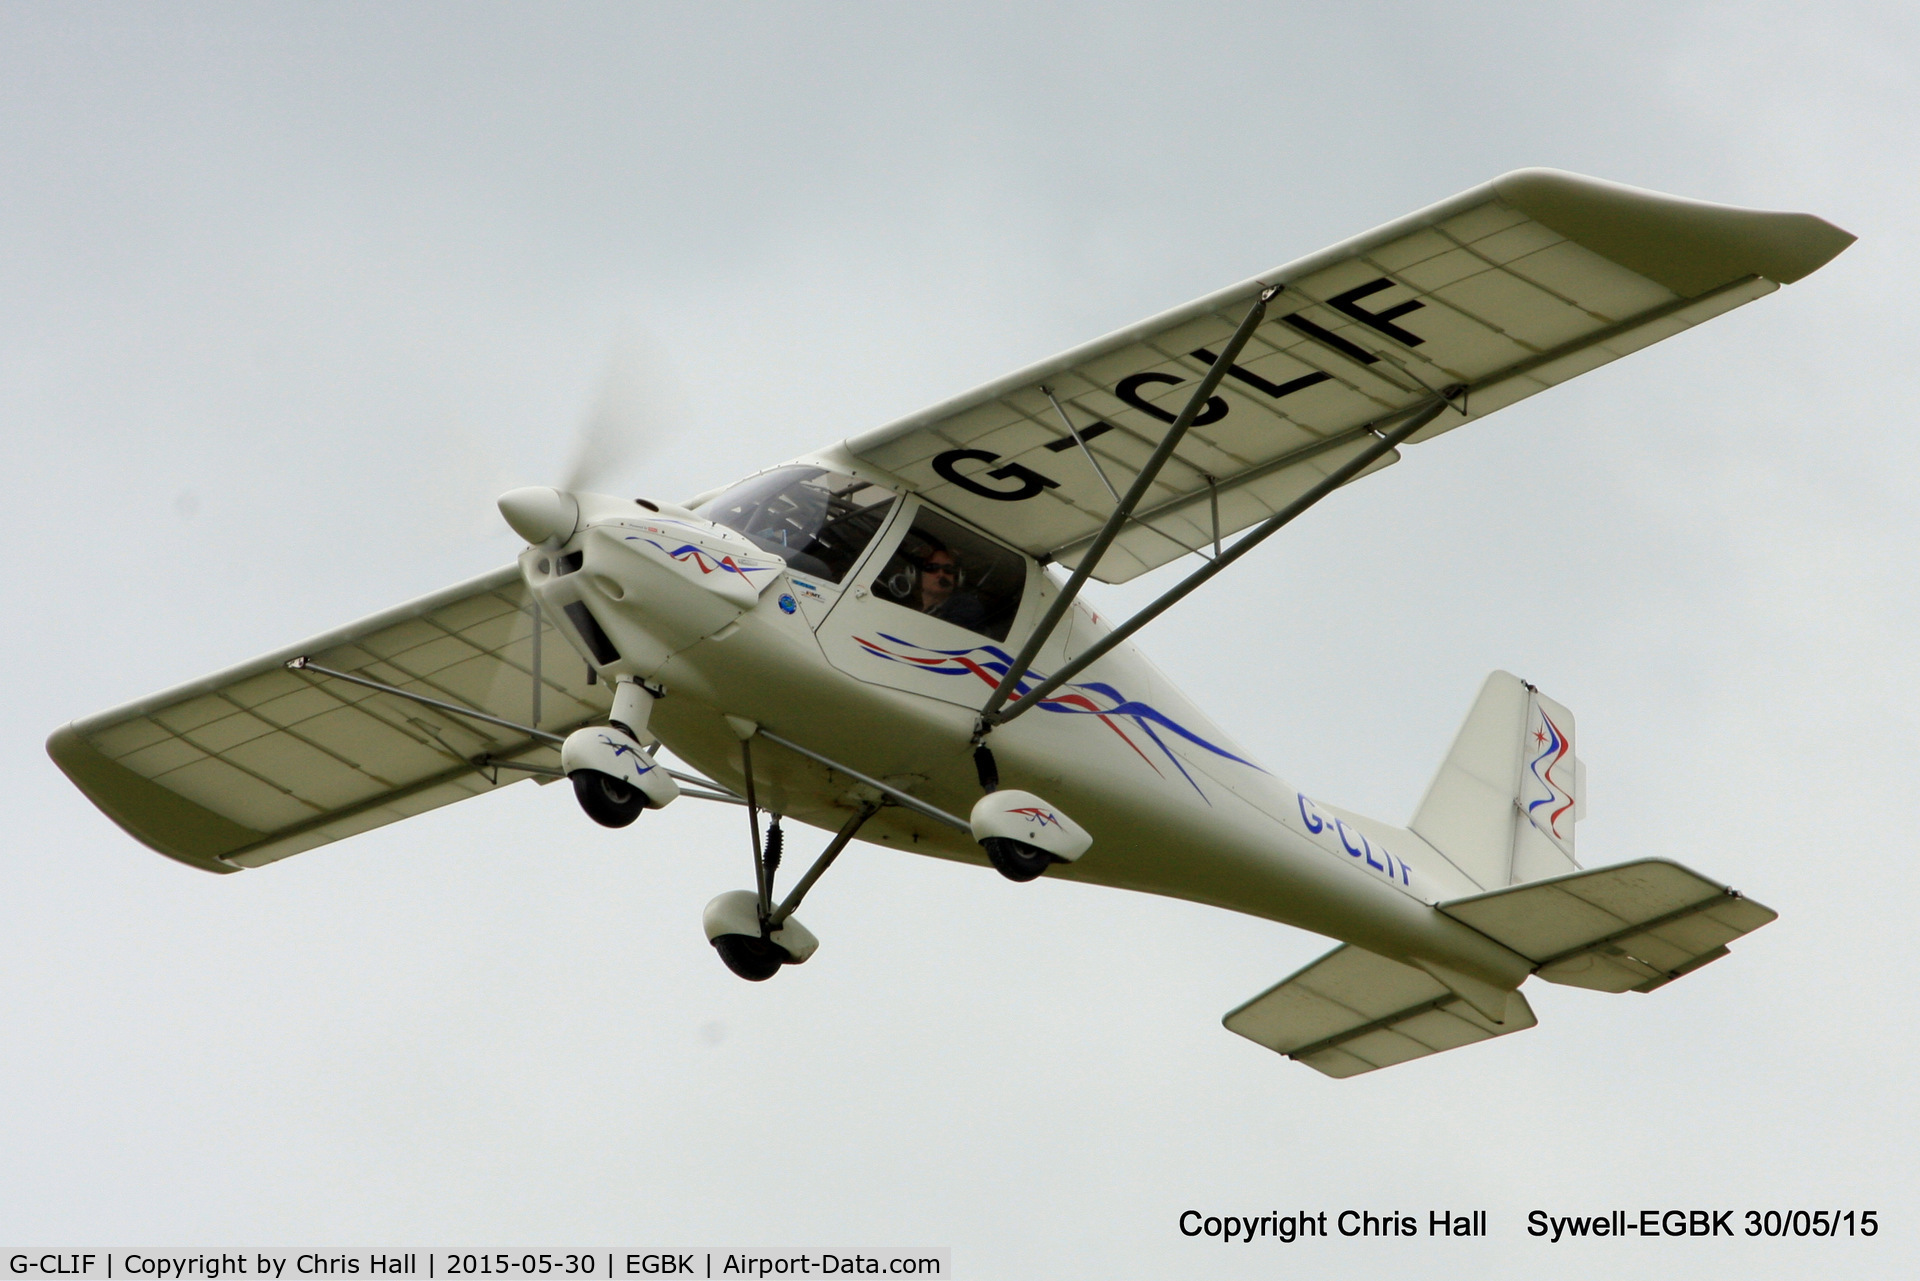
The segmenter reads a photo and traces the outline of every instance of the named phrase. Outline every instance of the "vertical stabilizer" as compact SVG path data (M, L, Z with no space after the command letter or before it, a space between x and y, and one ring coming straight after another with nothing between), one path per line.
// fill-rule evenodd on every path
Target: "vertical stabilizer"
M1487 678L1409 827L1486 890L1575 871L1574 825L1584 812L1584 771L1575 755L1572 712L1508 672L1496 671Z

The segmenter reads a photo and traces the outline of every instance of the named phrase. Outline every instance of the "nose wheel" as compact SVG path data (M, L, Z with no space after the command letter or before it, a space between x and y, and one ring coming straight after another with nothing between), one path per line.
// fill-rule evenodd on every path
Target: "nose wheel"
M647 805L647 796L637 788L603 772L590 769L578 769L569 776L578 802L585 813L598 824L610 828L622 828L632 824Z
M603 727L587 727L572 732L561 745L561 768L572 783L578 803L588 816L604 827L623 828L633 823L643 809L663 807L681 794L669 770L660 767L633 732L623 723L610 723ZM632 703L638 700L633 681L621 681L621 697Z

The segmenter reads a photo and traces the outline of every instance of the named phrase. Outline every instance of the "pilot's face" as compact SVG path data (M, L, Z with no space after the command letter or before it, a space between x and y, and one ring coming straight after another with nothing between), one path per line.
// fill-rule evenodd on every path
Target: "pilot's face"
M952 593L956 585L958 569L951 554L943 551L932 553L923 564L920 578L922 599L925 606L932 607L944 602Z

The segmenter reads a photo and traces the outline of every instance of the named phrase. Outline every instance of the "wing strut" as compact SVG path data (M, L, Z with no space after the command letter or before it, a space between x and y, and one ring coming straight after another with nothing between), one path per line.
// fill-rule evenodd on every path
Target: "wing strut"
M1461 389L1451 388L1415 411L1384 434L1375 429L1376 441L1299 498L1248 532L1234 547L1211 560L1086 651L1014 701L996 709L992 699L980 718L983 730L1006 723L1031 708L1255 546L1336 489L1343 486L1452 406ZM1024 672L1023 662L1017 659L1002 687L1006 685L1016 671ZM1023 649L1023 660L1032 656ZM1224 368L1224 362L1214 366L1216 370Z
M288 660L284 665L287 669L345 681L396 697L425 705L444 712L518 731L535 740L558 746L565 742L564 737L442 700L436 699L367 678L321 666L303 655ZM668 769L667 773L675 779L711 791L682 793L699 798L742 804L746 802L722 785L702 777ZM468 763L478 770L510 769L536 775L560 776L559 770L494 758L490 753Z
M1073 425L1070 417L1049 388L1043 384L1040 389L1050 402L1072 440L1076 443L1116 505L1121 502L1121 497L1088 445L1084 436ZM1132 522L1181 548L1183 552L1195 552L1204 555L1201 549L1191 546L1142 518L1136 511L1128 516Z
M1020 650L982 708L977 736L1001 721L1000 710L1062 618L1199 413L1206 404L1265 315L1268 302L1282 290L1280 285L1264 287L1217 359L1195 389L1188 402L1083 555L1066 585Z
M906 792L760 727L756 733L776 744L847 776L885 796L892 803L914 811L970 835L973 829L970 823Z
M1047 385L1041 385L1040 390L1046 397L1064 426L1113 500L1117 505L1121 500L1119 494L1080 433L1073 425L1071 419Z

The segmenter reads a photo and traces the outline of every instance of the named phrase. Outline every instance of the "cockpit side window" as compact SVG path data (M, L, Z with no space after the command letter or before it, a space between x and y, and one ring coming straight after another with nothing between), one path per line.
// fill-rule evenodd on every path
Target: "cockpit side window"
M738 484L700 509L699 515L743 534L761 548L783 557L792 569L835 583L841 582L878 531L896 496L889 490L817 467L780 468Z
M871 589L878 598L946 621L995 640L1005 641L1017 615L1025 589L1027 560L1024 556L989 540L937 512L923 507Z

